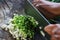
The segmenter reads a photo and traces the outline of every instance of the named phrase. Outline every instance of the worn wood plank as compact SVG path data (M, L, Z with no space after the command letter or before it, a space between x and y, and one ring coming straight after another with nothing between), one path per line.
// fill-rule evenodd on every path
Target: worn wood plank
M13 14L17 12L18 13L22 13L23 12L23 8L24 0L0 0L0 19L2 23L3 21L1 20L4 20L4 23L7 23L9 21L9 17L10 19L13 15ZM8 32L1 30L0 31L0 40L4 40L2 39L7 40L14 40L9 34ZM0 22L0 24L1 24L1 23Z

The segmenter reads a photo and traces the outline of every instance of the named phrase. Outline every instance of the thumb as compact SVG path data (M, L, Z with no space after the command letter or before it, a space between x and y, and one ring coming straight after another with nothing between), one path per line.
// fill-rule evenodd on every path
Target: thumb
M52 35L52 32L55 27L56 29L56 24L51 24L46 26L45 26L44 30L49 34Z

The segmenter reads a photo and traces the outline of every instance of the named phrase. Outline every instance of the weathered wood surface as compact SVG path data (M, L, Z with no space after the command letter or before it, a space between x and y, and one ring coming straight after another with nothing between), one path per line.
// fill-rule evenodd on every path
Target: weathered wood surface
M13 16L13 14L17 12L18 13L22 13L23 12L23 8L24 0L0 0L0 21L1 19L0 25L2 21L3 23L3 20L5 20L5 24L6 23L10 20L8 19ZM6 32L2 30L0 30L0 40L15 40L11 37L10 37L9 33ZM4 18L5 18L6 19L4 19Z

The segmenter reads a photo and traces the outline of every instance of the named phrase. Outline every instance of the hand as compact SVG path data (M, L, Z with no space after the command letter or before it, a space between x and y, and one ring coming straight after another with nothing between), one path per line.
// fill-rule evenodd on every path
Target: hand
M60 24L51 24L47 26L43 29L51 36L51 40L60 40Z
M52 32L55 27L56 29L56 24L49 24L51 25L47 25L44 29L49 35L52 35Z
M48 2L50 1L42 0L36 0L38 1L35 0L33 3L33 4L41 13L41 10L43 14L48 18L54 18L56 16L60 16L60 3ZM42 10L42 8L43 8L43 9Z

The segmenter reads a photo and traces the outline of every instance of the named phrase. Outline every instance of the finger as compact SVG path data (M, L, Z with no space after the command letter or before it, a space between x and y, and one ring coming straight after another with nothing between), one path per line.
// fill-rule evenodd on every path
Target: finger
M55 24L51 24L47 26L43 29L49 34L52 35L52 32L55 27L56 29L56 25Z
M43 0L37 0L33 1L33 4L35 7L40 6L47 6L51 5L51 3L47 1ZM48 3L47 4L47 2L48 2Z
M56 24L56 25L60 30L60 24Z

